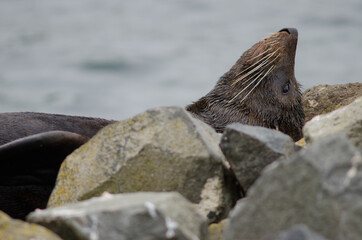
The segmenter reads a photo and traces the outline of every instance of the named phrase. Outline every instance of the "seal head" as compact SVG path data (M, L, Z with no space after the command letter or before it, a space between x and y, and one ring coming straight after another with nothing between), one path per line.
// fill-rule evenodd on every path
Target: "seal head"
M222 132L227 124L238 122L244 124L260 126L279 130L289 135L296 141L302 138L302 129L304 122L304 114L302 104L302 97L299 84L296 80L294 70L295 58L298 36L297 30L293 28L285 28L276 33L255 44L241 56L231 69L220 78L216 85L209 93L192 104L189 105L185 108L196 117L210 125L218 132Z

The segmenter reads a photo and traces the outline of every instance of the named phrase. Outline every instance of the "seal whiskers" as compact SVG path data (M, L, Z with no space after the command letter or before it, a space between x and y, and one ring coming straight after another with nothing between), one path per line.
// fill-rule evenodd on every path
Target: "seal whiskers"
M209 93L202 97L197 101L187 106L186 109L195 117L209 124L218 132L222 132L227 124L237 122L252 125L263 126L268 128L277 129L289 135L295 140L299 140L302 136L302 127L304 123L304 114L302 106L300 86L295 77L294 72L295 54L298 37L298 33L296 29L290 28L285 28L276 33L255 44L241 56L228 72L221 77L214 88Z
M272 70L274 68L274 64L268 69L264 75L263 74L266 67L273 63L280 55L279 53L273 60L269 61L268 60L280 49L278 49L272 53L268 54L266 59L264 59L266 56L261 59L265 60L262 62L260 63L261 60L257 61L259 62L256 62L261 64L258 65L250 71L247 74L243 75L232 83L232 85L234 85L245 78L246 77L259 70L259 74L254 78L256 79L250 78L246 79L243 83L244 84L249 84L245 87L240 91L230 100L229 99L229 103L231 102L249 87L256 81L258 81L256 85L250 90L240 102L244 101L249 95L260 83ZM258 80L260 76L262 76L263 75L263 77Z
M271 66L265 74L260 79L255 85L243 98L240 102L243 102L250 94L260 83L268 74L269 73L273 70L274 66ZM258 79L258 77L263 73L259 73L261 74L247 86L249 86ZM245 90L247 88L246 86Z
M266 64L267 64L269 59L279 50L277 48L277 50L271 53L270 53L259 60L247 68L245 69L240 73L236 76L240 76L241 74L242 76L234 81L232 84L234 85L241 80L247 76L248 76L262 67ZM242 74L246 72L249 72L245 75L243 75ZM255 57L250 60L257 58L259 55ZM264 54L266 52L265 50ZM261 62L263 63L260 63ZM249 71L250 70L252 71Z

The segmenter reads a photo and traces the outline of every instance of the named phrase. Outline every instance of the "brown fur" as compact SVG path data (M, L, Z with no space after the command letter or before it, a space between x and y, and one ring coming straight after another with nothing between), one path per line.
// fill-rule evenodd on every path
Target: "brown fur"
M294 74L294 61L298 35L296 29L282 29L282 30L257 43L244 53L229 71L220 78L216 85L209 93L192 104L187 106L186 110L190 111L194 116L212 126L218 132L222 132L227 124L237 122L250 125L262 126L268 128L277 129L289 135L295 140L302 138L302 127L304 123L304 114L302 106L302 98L299 86ZM276 51L276 54L269 60L268 64L275 66L245 99L246 95L249 91L258 82L251 83L251 81L257 78L259 74L265 74L267 70L257 71L251 74L249 73L253 68L253 64L263 60L267 54ZM283 89L289 82L289 91L283 94ZM240 76L250 74L249 77L239 80ZM244 92L241 92L250 82L251 84Z

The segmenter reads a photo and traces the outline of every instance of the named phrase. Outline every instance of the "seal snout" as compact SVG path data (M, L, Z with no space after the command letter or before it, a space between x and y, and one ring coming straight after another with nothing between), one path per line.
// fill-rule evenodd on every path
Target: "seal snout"
M286 32L292 35L298 35L298 32L296 28L284 28L279 31L280 32Z

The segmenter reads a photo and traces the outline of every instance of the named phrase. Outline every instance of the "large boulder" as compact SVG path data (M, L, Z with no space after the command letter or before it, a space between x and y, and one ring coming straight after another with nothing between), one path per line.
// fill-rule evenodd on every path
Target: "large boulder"
M314 116L327 113L349 104L362 95L362 83L358 82L354 83L343 84L331 85L319 85L306 90L303 94L303 106L305 114L305 120L306 122L313 118Z
M51 195L48 206L52 207L87 199L101 194L105 191L112 193L119 193L143 191L177 191L193 203L199 204L199 209L204 215L209 217L210 222L216 221L226 216L238 197L238 192L235 188L225 166L225 159L218 145L220 137L210 126L194 118L182 108L176 107L167 107L147 111L132 118L106 127L99 132L89 141L66 158L60 169L54 190Z
M128 193L115 195L105 194L103 196L77 203L64 206L35 211L28 216L28 221L37 223L43 225L56 233L63 238L69 240L92 240L96 239L119 240L147 239L148 240L165 240L169 239L178 240L201 240L206 239L207 233L207 226L205 218L198 214L193 205L179 194L174 192L164 193L150 193L141 192L137 193Z
M266 240L274 237L281 231L289 229L296 224L303 224L312 230L331 240L360 240L362 235L362 154L343 134L326 138L311 145L306 149L301 150L289 159L279 160L266 167L261 176L249 190L248 197L240 201L230 214L230 221L224 235L226 240L250 239L257 240Z
M11 218L6 214L0 210L0 239L3 240L61 240L61 238L54 233L42 226L35 224L28 223L20 220L16 220Z
M299 150L298 146L294 144L293 140L287 135L279 131L257 126L251 126L239 124L231 124L226 127L220 143L220 147L231 166L231 168L244 191L247 191L249 188L259 176L264 167L281 157L289 156Z
M349 137L362 151L362 96L350 104L344 107L327 114L317 116L310 121L304 126L303 131L305 138L307 142L314 142L324 137L330 136L338 133L342 133Z

